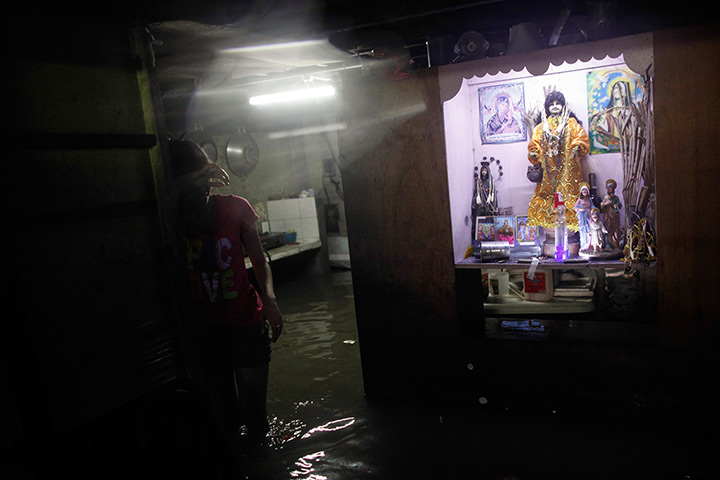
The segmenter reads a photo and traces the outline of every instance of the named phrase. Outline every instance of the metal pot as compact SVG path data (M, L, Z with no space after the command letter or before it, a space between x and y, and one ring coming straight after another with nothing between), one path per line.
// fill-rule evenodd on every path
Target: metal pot
M256 143L252 137L244 131L240 131L232 134L228 140L226 148L226 157L229 169L236 175L242 177L246 176L256 167L259 160L259 151Z

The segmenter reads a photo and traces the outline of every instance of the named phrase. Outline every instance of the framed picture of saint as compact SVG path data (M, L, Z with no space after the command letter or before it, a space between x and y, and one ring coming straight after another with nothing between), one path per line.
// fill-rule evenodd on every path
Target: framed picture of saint
M590 154L598 154L620 152L620 133L621 127L630 114L630 103L638 104L642 99L644 94L644 84L641 76L635 73L626 67L616 67L614 68L594 70L587 73L587 90L589 123L588 134L590 141Z
M516 238L518 245L537 245L539 238L539 227L535 225L528 225L528 216L516 216Z
M476 240L483 241L493 241L497 240L494 217L490 216L476 216Z
M513 246L515 242L516 233L515 220L515 216L494 216L496 237L498 241L506 242L510 245Z
M524 98L524 85L520 82L500 85L483 87L478 89L478 94L480 118L480 136L483 144L498 144L518 142L527 140L527 133L526 126L522 118L525 107Z

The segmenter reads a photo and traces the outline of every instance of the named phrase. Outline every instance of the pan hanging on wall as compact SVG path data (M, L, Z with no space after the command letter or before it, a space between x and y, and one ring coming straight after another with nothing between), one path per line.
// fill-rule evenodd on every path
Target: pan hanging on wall
M213 162L217 162L217 148L212 136L200 127L185 133L182 137L182 140L186 141L190 141L197 144L208 156Z
M231 135L228 140L226 148L226 157L229 169L236 175L242 177L246 176L256 167L259 160L259 151L255 140L244 129L240 129L238 132Z

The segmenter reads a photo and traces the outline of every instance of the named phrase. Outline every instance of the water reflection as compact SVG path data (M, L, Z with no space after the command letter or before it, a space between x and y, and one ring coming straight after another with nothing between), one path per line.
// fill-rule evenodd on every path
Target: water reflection
M309 431L302 437L303 439L308 438L313 434L317 432L330 432L340 430L346 428L354 423L355 421L354 417L350 417L329 422L325 424L314 428Z
M292 478L299 478L301 477L307 480L327 480L327 477L322 475L318 475L314 473L313 462L325 456L325 451L319 451L302 457L295 463L300 469L289 472Z
M270 418L270 430L268 436L268 443L271 448L283 448L284 444L300 437L303 431L307 426L305 423L298 419L283 420L277 417Z
M323 462L319 461L326 457L326 452L322 450L300 457L295 463L297 469L290 472L290 476L294 478L302 478L306 480L326 480L329 478L316 472L323 466ZM305 439L309 438L316 433L323 432L333 432L345 429L355 423L355 417L346 418L335 420L311 429L300 438ZM342 463L337 457L334 463Z

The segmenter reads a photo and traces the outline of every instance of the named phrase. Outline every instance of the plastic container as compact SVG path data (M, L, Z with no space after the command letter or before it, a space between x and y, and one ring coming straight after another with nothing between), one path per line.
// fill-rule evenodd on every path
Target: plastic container
M536 258L531 265L528 271L524 272L523 277L523 294L525 299L529 301L544 302L550 301L554 297L553 274L553 270L548 268L537 268L538 262Z
M498 282L498 295L502 297L506 297L510 295L509 288L509 273L506 271L496 273L496 278Z

